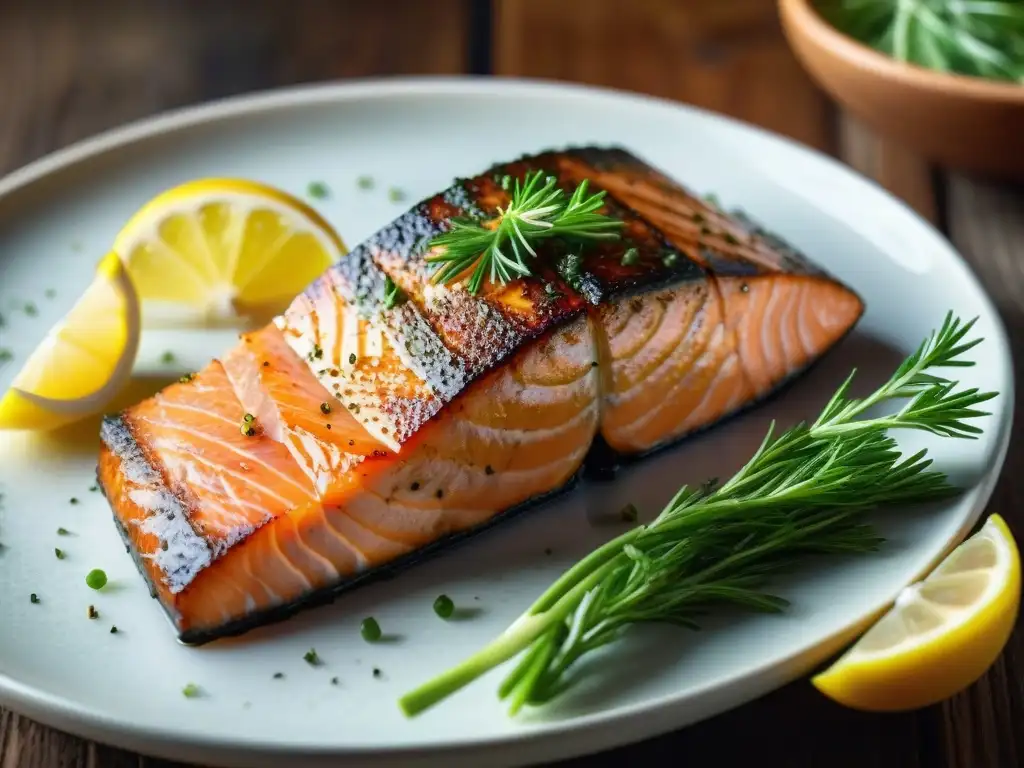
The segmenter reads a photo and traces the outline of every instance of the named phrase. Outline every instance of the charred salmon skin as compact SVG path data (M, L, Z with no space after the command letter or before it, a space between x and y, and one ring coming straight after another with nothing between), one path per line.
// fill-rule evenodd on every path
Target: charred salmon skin
M741 214L726 214L623 149L590 147L528 156L455 184L409 210L327 271L268 326L243 336L238 346L199 372L103 423L98 476L127 546L183 642L201 643L290 615L376 574L408 563L568 487L591 455L640 456L702 430L768 396L821 357L853 327L864 310L858 295ZM605 213L622 220L622 237L577 250L553 238L545 243L534 275L505 284L487 283L474 295L460 282L438 283L427 260L427 244L457 216L487 217L509 200L498 179L537 170L553 175L567 191L583 181L606 192ZM400 287L404 301L385 300L388 281Z

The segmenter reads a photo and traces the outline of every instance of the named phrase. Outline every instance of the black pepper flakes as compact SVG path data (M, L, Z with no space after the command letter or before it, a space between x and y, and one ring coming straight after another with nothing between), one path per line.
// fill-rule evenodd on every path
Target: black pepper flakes
M379 678L382 676L382 672L379 668L375 667L374 667L372 671L372 674L374 678Z
M357 361L357 357L355 353L350 353L348 360L350 364L354 365Z
M492 466L488 464L488 465L485 466L485 474L488 475L493 475L495 471Z
M442 499L444 495L444 490L439 488L435 493L436 498L438 499Z
M283 672L276 672L272 675L273 679L283 679L285 676Z
M71 497L68 502L72 505L76 505L80 502L79 501L77 497Z
M31 593L30 596L30 602L33 604L37 604L41 602L41 601L37 594L35 593Z
M420 489L421 485L418 481L413 481L410 486L411 491L416 491Z

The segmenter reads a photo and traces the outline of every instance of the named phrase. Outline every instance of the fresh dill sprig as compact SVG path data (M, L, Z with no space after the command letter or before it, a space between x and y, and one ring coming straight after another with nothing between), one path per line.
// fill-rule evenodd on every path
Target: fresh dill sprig
M867 511L880 505L934 500L956 492L942 473L932 470L925 451L904 457L888 431L894 429L922 430L944 437L973 439L981 430L968 421L988 414L976 408L997 394L963 389L935 371L974 364L962 357L981 340L965 340L973 324L950 316L897 370L889 381L865 398L850 398L848 378L812 424L801 423L775 436L774 425L753 457L726 483L682 488L652 523L636 527L594 551L570 569L491 644L452 669L404 696L399 705L408 716L425 710L498 665L522 653L522 658L499 688L499 696L511 700L511 712L552 699L572 684L566 673L583 656L618 639L628 626L642 622L665 622L692 627L706 611L727 606L774 612L786 608L786 601L763 591L769 577L814 554L870 552L882 542L864 518ZM865 418L866 411L893 399L906 401L895 413Z
M439 265L434 275L434 281L450 282L472 266L473 270L467 281L467 290L476 295L485 280L503 284L532 274L530 261L538 256L533 246L543 239L561 237L576 241L617 239L623 222L598 212L604 204L605 191L588 194L588 182L584 179L569 198L557 184L557 178L533 170L522 181L505 176L501 185L506 188L512 186L510 201L504 209L498 207L496 218L488 221L457 217L450 222L450 229L430 241L427 248L440 248L425 259L430 263Z
M1024 82L1024 4L1016 0L817 0L816 5L824 18L841 31L893 58L935 70L998 80Z

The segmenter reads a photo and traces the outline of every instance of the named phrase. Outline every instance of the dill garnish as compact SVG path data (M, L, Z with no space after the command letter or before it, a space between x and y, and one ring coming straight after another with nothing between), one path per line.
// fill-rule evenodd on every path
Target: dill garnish
M545 177L541 170L527 173L522 183L517 179L512 184L511 199L505 209L498 208L496 220L485 222L469 218L452 218L450 230L432 239L427 247L443 249L426 257L428 263L439 265L434 275L434 281L450 282L472 266L473 270L467 282L467 289L475 295L485 280L502 284L533 273L528 261L537 257L534 247L540 240L555 237L577 240L617 239L623 222L597 212L604 204L605 191L588 194L588 183L585 179L568 198L553 176Z
M642 622L665 622L690 627L709 609L731 606L773 612L784 610L787 602L762 590L770 576L814 554L871 552L882 542L865 518L865 512L881 505L918 502L956 493L943 474L933 470L924 450L905 457L888 431L894 429L920 430L948 438L973 438L982 431L968 421L987 414L976 407L997 394L957 388L957 383L935 373L938 369L971 366L962 356L982 340L964 340L973 325L948 314L942 326L901 364L890 380L864 399L849 397L852 373L812 424L801 423L777 435L772 427L754 456L729 480L692 489L684 485L653 522L636 527L601 547L573 566L495 641L465 661L403 697L399 703L406 715L418 714L520 652L526 652L499 689L499 697L510 699L511 712L552 699L572 684L565 674L583 655L616 641L628 626ZM868 410L891 400L905 401L895 413L866 417Z

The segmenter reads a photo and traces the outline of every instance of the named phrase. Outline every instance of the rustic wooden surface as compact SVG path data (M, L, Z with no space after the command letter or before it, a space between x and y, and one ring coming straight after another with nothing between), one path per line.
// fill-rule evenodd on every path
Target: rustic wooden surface
M1024 191L934 170L911 152L881 139L840 113L805 76L784 44L771 0L559 0L434 0L376 0L366 3L344 0L221 0L144 0L88 3L0 0L0 172L5 172L58 147L117 124L171 107L257 89L352 76L469 72L556 78L644 91L713 109L760 125L837 156L881 184L945 230L983 280L1004 317L1016 350L1024 350ZM1024 632L1017 630L1005 654L984 679L946 704L910 714L878 716L850 712L827 702L802 680L737 710L677 733L564 765L756 765L764 767L997 768L1024 765ZM172 766L164 762L89 743L0 709L0 768ZM1024 445L1016 439L991 507L1024 534Z

